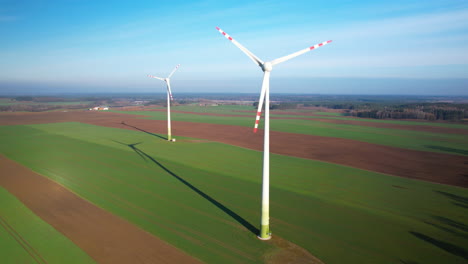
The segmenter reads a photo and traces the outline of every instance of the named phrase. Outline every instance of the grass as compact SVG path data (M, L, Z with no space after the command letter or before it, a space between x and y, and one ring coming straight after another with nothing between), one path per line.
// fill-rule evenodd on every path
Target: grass
M343 113L329 112L313 112L314 114L328 116L341 116L345 115Z
M257 111L250 105L229 105L209 106L187 105L181 105L177 106L172 106L171 109L177 111L184 111L198 113L213 113L231 115L233 115L246 114L238 111Z
M342 113L321 112L317 112L314 110L292 109L285 110L272 110L271 115L273 117L301 117L297 115L284 114L284 112L312 113L323 116L302 116L308 118L342 120L356 120L364 122L377 123L397 124L404 125L431 126L444 127L449 128L468 129L468 125L464 124L444 122L411 121L401 120L391 120L387 119L383 120L379 119L357 118L343 117ZM245 105L231 105L209 106L185 105L179 106L172 106L171 110L199 113L213 113L229 115L250 115L254 116L257 110L253 106ZM244 113L241 111L249 111L253 113Z
M437 133L408 130L370 127L357 125L339 124L334 124L311 120L293 119L275 119L271 121L271 130L276 131L328 137L336 137L395 147L415 150L446 153L460 155L468 155L468 137L465 135ZM207 123L253 127L253 119L249 117L237 117L215 116L202 115L179 113L171 113L171 120L176 121ZM142 111L130 112L118 111L119 113L147 115L149 119L160 120L167 120L166 112L154 111ZM264 123L260 122L260 129Z
M0 210L0 254L2 263L80 263L95 263L92 259L71 241L37 216L12 195L4 189L0 187L0 199L1 203Z
M156 136L145 133L74 123L49 124L0 127L2 153L63 185L102 208L122 217L189 253L209 263L258 263L263 261L262 256L276 250L272 245L257 240L253 231L259 224L261 163L262 156L259 152L218 143L197 141L179 137L177 143L170 143ZM341 263L466 263L468 248L468 221L464 210L468 209L468 193L466 189L390 176L333 164L279 155L271 155L271 223L274 236L280 236L305 248L328 264Z

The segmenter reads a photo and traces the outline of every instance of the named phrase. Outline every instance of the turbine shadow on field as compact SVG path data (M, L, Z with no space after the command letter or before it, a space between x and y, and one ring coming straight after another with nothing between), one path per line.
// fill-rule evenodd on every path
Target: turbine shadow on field
M453 244L433 238L418 232L410 231L411 234L420 239L437 247L443 250L456 256L457 256L461 257L468 261L468 252L463 248Z
M467 155L468 155L468 151L463 149L459 149L447 147L431 145L426 145L425 147L438 150L454 153L458 154Z
M176 174L170 170L151 156L146 153L140 149L135 146L141 143L141 142L130 144L126 144L116 141L114 141L120 144L125 145L129 147L140 156L143 160L148 161L148 160L159 166L163 170L199 195L211 203L234 219L248 230L256 235L260 232L258 229L236 213L231 210L216 200L193 185L186 180Z
M446 232L459 237L466 239L468 239L468 226L462 222L456 221L446 217L432 215L432 221L422 221L425 223Z
M166 140L168 139L164 137L154 133L152 133L142 129L128 124L123 121L122 120L121 124L135 129L148 134L153 136L158 137L162 139Z
M453 204L455 205L463 208L468 209L468 197L461 196L446 192L442 191L435 190L433 191L444 196L451 199Z
M404 264L420 264L418 262L409 260L401 260L400 258L400 262Z

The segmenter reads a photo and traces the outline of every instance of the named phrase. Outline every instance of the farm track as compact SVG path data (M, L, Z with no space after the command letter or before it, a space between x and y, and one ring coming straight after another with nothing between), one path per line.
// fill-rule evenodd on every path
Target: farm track
M0 185L14 195L37 215L67 237L99 263L202 263L183 252L120 218L90 203L58 184L0 155Z
M16 240L16 241L31 257L36 263L41 264L45 264L49 263L41 256L41 254L36 251L21 234L18 233L4 218L0 216L0 226L4 228L12 238Z
M468 158L464 156L440 153L410 150L345 139L271 131L271 144L270 148L272 153L330 162L391 175L463 187L468 187ZM165 134L167 130L167 122L162 120L138 119L142 116L105 112L77 111L73 112L19 113L0 114L0 124L5 125L50 123L57 122L79 122L102 126L142 131L149 133ZM209 140L261 151L263 147L263 132L253 134L251 128L247 127L172 121L173 134L177 136L191 137ZM343 120L333 120L339 123Z

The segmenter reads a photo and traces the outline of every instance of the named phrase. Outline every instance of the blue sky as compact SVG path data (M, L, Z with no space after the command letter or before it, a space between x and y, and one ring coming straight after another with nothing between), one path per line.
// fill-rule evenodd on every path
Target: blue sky
M46 1L0 0L0 94L13 91L40 93L46 91L69 92L164 92L164 83L145 76L149 74L165 77L179 62L181 66L172 79L173 92L259 92L262 76L261 70L236 47L216 31L215 26L220 27L264 61L272 60L326 40L334 40L330 44L279 65L272 70L271 89L272 93L413 94L468 95L468 0L415 1L411 0L377 1L242 1L100 1L76 0Z

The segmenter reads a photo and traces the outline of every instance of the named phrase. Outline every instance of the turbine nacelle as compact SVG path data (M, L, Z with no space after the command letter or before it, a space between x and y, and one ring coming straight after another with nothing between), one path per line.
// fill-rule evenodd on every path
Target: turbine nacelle
M250 51L238 42L225 32L218 27L215 28L236 46L252 60L256 64L260 67L264 73L264 79L262 83L262 89L260 93L260 97L259 101L257 114L254 128L254 132L258 131L257 130L261 114L261 111L266 92L269 87L269 77L272 70L273 66L289 60L303 54L327 44L332 42L331 40L320 43L298 51L294 53L275 59L269 62L264 62Z
M262 70L265 72L271 72L273 66L271 62L265 62L265 63L261 65Z

